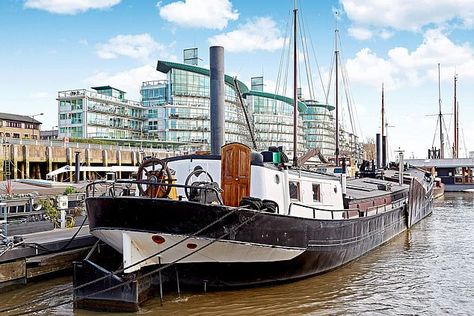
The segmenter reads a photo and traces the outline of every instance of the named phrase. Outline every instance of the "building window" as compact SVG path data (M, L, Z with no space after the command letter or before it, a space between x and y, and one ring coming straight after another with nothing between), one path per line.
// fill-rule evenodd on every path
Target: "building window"
M8 127L19 128L21 128L21 123L19 122L15 122L9 121L7 124Z
M318 202L322 201L321 200L320 191L320 184L313 183L312 186L313 197L313 201Z
M293 200L300 200L300 186L299 182L293 181L289 181L289 187L290 199Z

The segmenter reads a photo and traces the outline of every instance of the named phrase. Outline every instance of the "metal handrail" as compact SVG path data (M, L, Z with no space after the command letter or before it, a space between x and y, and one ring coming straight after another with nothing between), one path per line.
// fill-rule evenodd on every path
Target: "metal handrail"
M376 214L378 214L378 209L382 206L374 206L370 207L366 210L361 210L360 208L350 209L334 209L336 210L326 209L320 208L295 202L291 202L293 203L290 203L288 214L290 215L291 213L291 209L293 205L304 207L312 210L313 212L313 218L316 218L316 211L320 211L331 212L331 219L334 219L334 212L340 213L341 212L345 212L347 218L349 218L349 212L358 212L360 216L360 214L367 213L375 209L376 210ZM405 199L401 199L394 201L390 204L392 207L396 204L395 208L403 206L404 205L400 202L404 202ZM388 204L383 204L384 212L385 212Z
M290 203L288 212L289 216L291 213L291 209L293 205L304 207L312 210L313 212L313 218L316 218L316 211L320 211L331 212L331 219L334 219L334 212L346 212L346 216L349 217L348 214L349 211L361 211L358 209L343 209L333 210L320 208L312 206L294 202Z
M107 180L101 180L92 182L87 185L85 190L86 192L86 197L91 197L95 197L95 186L99 184L108 184L111 186L106 189L113 189L108 192L112 193L111 196L115 196L115 184L142 184L155 186L158 185L162 186L188 189L197 188L200 190L211 191L215 193L218 199L221 206L223 203L219 195L220 193L217 188L199 187L188 185L178 184L174 183L158 182L154 182L147 180L130 180L120 179L115 181ZM90 194L91 188L92 186L92 196Z

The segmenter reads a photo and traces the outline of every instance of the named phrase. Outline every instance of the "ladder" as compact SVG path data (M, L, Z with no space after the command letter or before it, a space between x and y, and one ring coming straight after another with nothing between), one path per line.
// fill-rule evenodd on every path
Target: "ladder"
M6 160L4 161L3 172L3 180L9 180L11 177L11 171L12 161L10 160Z

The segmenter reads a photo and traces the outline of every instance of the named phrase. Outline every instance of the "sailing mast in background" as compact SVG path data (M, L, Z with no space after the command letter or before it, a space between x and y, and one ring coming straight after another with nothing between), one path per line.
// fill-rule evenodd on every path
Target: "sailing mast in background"
M385 115L384 94L384 83L382 83L382 87L381 106L381 121L382 119L381 126L381 140L382 154L381 156L382 168L385 168L387 164L387 142L385 130L384 131L385 125Z
M336 132L335 139L335 162L336 166L339 166L339 101L338 87L339 81L339 76L338 78L339 73L338 69L339 63L338 37L338 35L339 31L336 23L336 25L335 34L335 122L336 127L335 125ZM336 17L336 22L337 24L337 19ZM336 12L337 16L338 12Z
M458 119L459 121L458 113L457 92L457 74L455 74L454 77L454 135L453 154L453 158L459 158L459 128Z
M294 87L293 96L294 105L293 126L293 166L298 168L297 145L297 129L298 131L297 125L298 109L297 104L298 106L297 79L297 15L296 0L294 0L293 19L293 29L294 35L293 33L294 38L293 57L294 64L293 65L293 83Z
M443 123L441 105L440 83L440 63L438 63L438 82L439 102L439 116L440 136L440 154L439 158L442 159L444 158L444 142L443 127Z

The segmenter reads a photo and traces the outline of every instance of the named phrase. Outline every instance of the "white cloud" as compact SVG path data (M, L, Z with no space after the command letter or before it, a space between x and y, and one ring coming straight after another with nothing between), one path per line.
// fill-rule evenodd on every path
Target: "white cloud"
M273 51L280 49L284 43L284 39L281 35L281 33L276 24L270 17L260 17L239 26L236 30L214 36L208 39L212 45L220 45L230 52L249 52L258 50Z
M350 27L348 30L349 35L354 38L360 40L367 40L371 38L372 38L373 34L370 30L365 28L359 27Z
M387 86L392 87L397 86L398 84L395 77L397 70L389 61L379 57L368 48L364 48L356 54L355 58L347 60L346 64L346 68L352 82L355 82L375 87L379 87L382 82L385 82Z
M237 20L239 16L238 12L232 8L232 3L227 0L186 0L182 1L177 1L161 7L161 1L156 5L160 8L159 13L162 18L170 22L183 27L214 29L222 30L226 27L229 21Z
M105 43L95 45L97 48L97 53L100 58L107 59L113 59L120 56L124 56L136 59L148 60L150 58L156 58L157 53L161 58L170 59L176 59L169 52L169 47L166 46L157 42L148 34L144 33L145 34L131 35L118 35L110 39Z
M474 1L470 0L420 0L416 1L396 0L389 1L371 0L341 0L343 8L349 19L359 26L370 26L382 28L388 27L399 30L419 31L422 27L430 25L442 25L446 23L460 21L464 27L470 28L474 27Z
M109 85L127 92L126 98L129 99L138 101L140 100L140 96L139 92L142 82L146 81L166 79L166 75L157 71L153 66L145 65L140 67L114 73L99 72L85 79L85 83L91 86L98 86Z
M375 30L371 30L367 28L363 27L350 27L348 30L349 35L354 38L358 40L368 40L373 38L374 37L378 37L382 39L386 40L392 37L394 33L385 29Z
M122 1L120 0L27 0L24 4L25 9L26 8L44 10L51 13L60 14L66 14L73 15L78 13L85 12L92 9L107 9L112 7L116 5Z
M453 42L439 29L430 30L425 33L423 42L415 49L411 51L404 47L395 47L388 51L387 58L383 58L378 56L367 47L358 52L354 58L347 61L346 66L350 77L352 81L375 87L379 86L381 82L385 82L388 89L395 89L404 86L420 85L424 82L437 80L437 64L441 62L442 68L442 80L452 80L452 76L456 72L463 78L474 78L474 50L469 44L457 44Z

